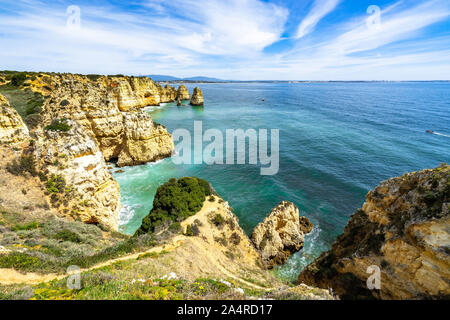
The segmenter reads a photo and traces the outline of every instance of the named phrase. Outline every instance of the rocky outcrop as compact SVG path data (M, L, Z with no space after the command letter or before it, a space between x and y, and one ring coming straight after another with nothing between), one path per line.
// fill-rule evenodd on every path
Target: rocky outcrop
M94 138L76 121L69 120L65 123L71 128L67 132L47 130L43 130L36 135L37 139L35 143L36 153L41 171L45 177L45 184L50 195L52 205L62 215L88 223L100 223L116 230L118 229L118 215L121 208L120 188L107 169L103 154Z
M174 146L172 138L164 127L153 122L150 115L143 110L145 106L174 101L177 93L176 89L169 86L163 87L148 78L113 76L115 77L85 76L70 74L37 74L27 80L27 85L30 89L47 97L42 107L39 123L32 130L39 170L45 173L46 178L64 181L64 190L71 190L70 194L59 192L51 194L53 206L59 210L61 214L82 220L89 223L101 223L117 229L117 218L121 205L119 187L108 171L105 161L116 160L120 166L141 164L171 156ZM58 126L51 128L52 123L62 124L70 130L61 130Z
M383 182L368 194L365 204L351 218L342 235L337 238L330 251L324 253L300 274L297 282L325 288L332 288L335 293L345 299L366 298L391 299L429 299L450 298L450 215L450 166L443 165L436 169L412 173ZM380 287L373 286L371 275L375 275L376 269L380 270ZM372 285L369 291L368 282Z
M117 166L137 165L158 160L169 157L171 156L174 149L174 143L172 138L164 126L154 123L149 115L145 113L133 113L131 112L124 115L124 127L126 128L122 148L119 154Z
M164 87L163 87L158 84L159 88L160 102L163 103L168 103L173 102L176 100L177 94L177 90L174 88L167 85Z
M204 105L204 101L203 94L200 88L196 87L195 86L190 104L193 106L202 106Z
M174 96L174 89L169 87L163 88L147 78L112 77L112 78L103 77L94 82L83 76L71 75L54 75L57 85L51 93L50 98L44 105L44 123L48 124L55 119L71 119L83 126L87 131L97 141L106 161L118 159L120 166L140 164L164 158L170 156L174 147L172 137L163 126L155 125L149 115L141 109L148 104L159 104L161 100L160 92L170 92Z
M8 100L4 96L0 94L0 144L5 143L13 143L22 142L29 137L29 133L27 128L19 114L10 106Z
M300 217L298 208L292 203L287 201L282 201L278 206L274 208L264 221L255 228L252 235L252 240L261 255L263 263L266 268L272 268L278 264L284 264L291 254L297 252L303 247L304 235L312 231L313 226L306 217Z
M190 95L188 90L185 85L180 85L178 89L177 95L177 99L184 100L190 100Z

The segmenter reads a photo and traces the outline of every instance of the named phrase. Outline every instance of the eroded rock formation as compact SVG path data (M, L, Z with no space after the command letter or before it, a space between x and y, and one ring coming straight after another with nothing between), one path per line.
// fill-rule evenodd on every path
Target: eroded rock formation
M195 86L190 104L193 106L202 106L204 105L204 101L203 94L200 88L196 87Z
M330 251L324 253L300 274L297 282L324 288L332 288L341 298L418 299L450 298L450 236L450 166L443 164L440 168L407 174L382 182L378 187L368 193L365 205L352 216L342 235L337 238ZM378 267L381 272L380 289L368 290L367 281L377 268L367 269L372 266Z
M120 188L107 169L105 159L94 138L76 121L68 120L67 124L71 129L66 132L44 130L39 133L35 142L36 154L39 161L39 166L45 175L45 183L50 194L50 200L54 208L58 209L61 215L81 220L88 223L101 223L115 230L118 228L117 218L121 208L120 193Z
M313 226L306 217L300 217L298 208L292 202L284 201L274 208L264 221L255 228L252 235L252 240L256 247L260 252L264 264L266 268L272 268L278 264L284 264L291 254L297 252L303 247L304 235L312 231Z
M178 89L177 95L177 99L184 100L190 100L190 95L188 90L185 85L180 85Z
M32 130L33 146L39 168L45 178L64 185L64 190L54 190L48 195L52 197L52 204L64 215L73 217L89 223L101 223L117 229L117 217L121 207L119 187L107 169L106 161L117 160L119 166L137 165L171 156L174 146L172 138L164 126L154 123L149 114L142 109L146 106L175 101L178 91L170 86L163 87L148 78L114 76L110 77L67 74L38 74L27 79L27 86L35 92L39 92L46 97L37 124ZM27 136L28 130L17 113L4 102L2 97L0 125L3 142L13 142Z
M12 143L21 142L28 138L29 138L29 133L27 128L19 114L10 106L8 100L4 96L0 94L0 144L5 143Z

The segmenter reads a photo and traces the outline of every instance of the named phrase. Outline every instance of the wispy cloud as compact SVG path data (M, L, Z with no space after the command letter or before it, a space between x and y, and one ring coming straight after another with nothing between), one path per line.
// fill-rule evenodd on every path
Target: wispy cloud
M312 32L321 19L323 18L336 8L340 1L341 0L315 0L311 10L304 19L303 19L298 28L296 36L297 38L301 38Z
M450 3L446 0L425 0L393 2L382 8L380 28L372 29L366 25L366 8L355 5L360 15L338 13L342 20L332 25L318 23L333 10L340 10L339 1L312 1L310 11L299 26L302 36L309 34L308 38L288 40L291 45L271 54L264 49L268 46L281 43L288 24L297 23L298 12L292 12L294 7L280 5L281 0L272 3L268 0L175 0L171 1L147 0L135 3L131 7L103 0L102 6L81 0L81 30L66 29L67 12L66 7L72 3L63 1L53 2L3 0L0 15L0 48L7 48L0 51L0 69L37 70L114 74L170 74L178 76L202 75L230 79L269 79L292 80L300 79L323 80L380 79L447 79L450 68L450 33L439 22L449 23Z

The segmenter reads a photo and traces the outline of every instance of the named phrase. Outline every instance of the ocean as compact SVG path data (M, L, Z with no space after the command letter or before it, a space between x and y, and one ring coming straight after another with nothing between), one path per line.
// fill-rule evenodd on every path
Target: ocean
M240 83L200 84L205 100L205 107L177 106L173 104L146 108L155 121L167 127L170 132L182 128L192 132L196 120L203 122L203 129L219 129L225 134L225 129L279 129L280 165L278 175L261 176L259 165L177 165L170 159L140 166L124 168L120 174L116 167L112 173L119 183L124 207L119 218L122 232L133 234L152 207L157 187L173 177L196 176L210 181L217 192L234 208L242 227L250 235L254 227L282 200L292 201L300 208L301 214L309 218L315 226L313 232L306 237L304 249L291 257L287 263L274 271L278 276L289 281L295 281L301 269L329 248L345 226L349 218L364 202L367 192L384 180L409 172L438 166L442 162L450 162L450 82L378 82L338 83ZM187 85L191 93L194 86ZM431 129L435 134L425 133Z

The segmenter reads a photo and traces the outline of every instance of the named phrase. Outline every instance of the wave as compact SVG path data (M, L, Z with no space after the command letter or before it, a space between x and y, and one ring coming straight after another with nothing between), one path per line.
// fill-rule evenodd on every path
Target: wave
M135 210L131 207L123 203L121 211L119 213L118 220L119 226L122 226L128 224L134 216L135 214Z
M433 132L434 135L444 136L445 137L449 137L450 139L450 135L448 135L436 132Z

